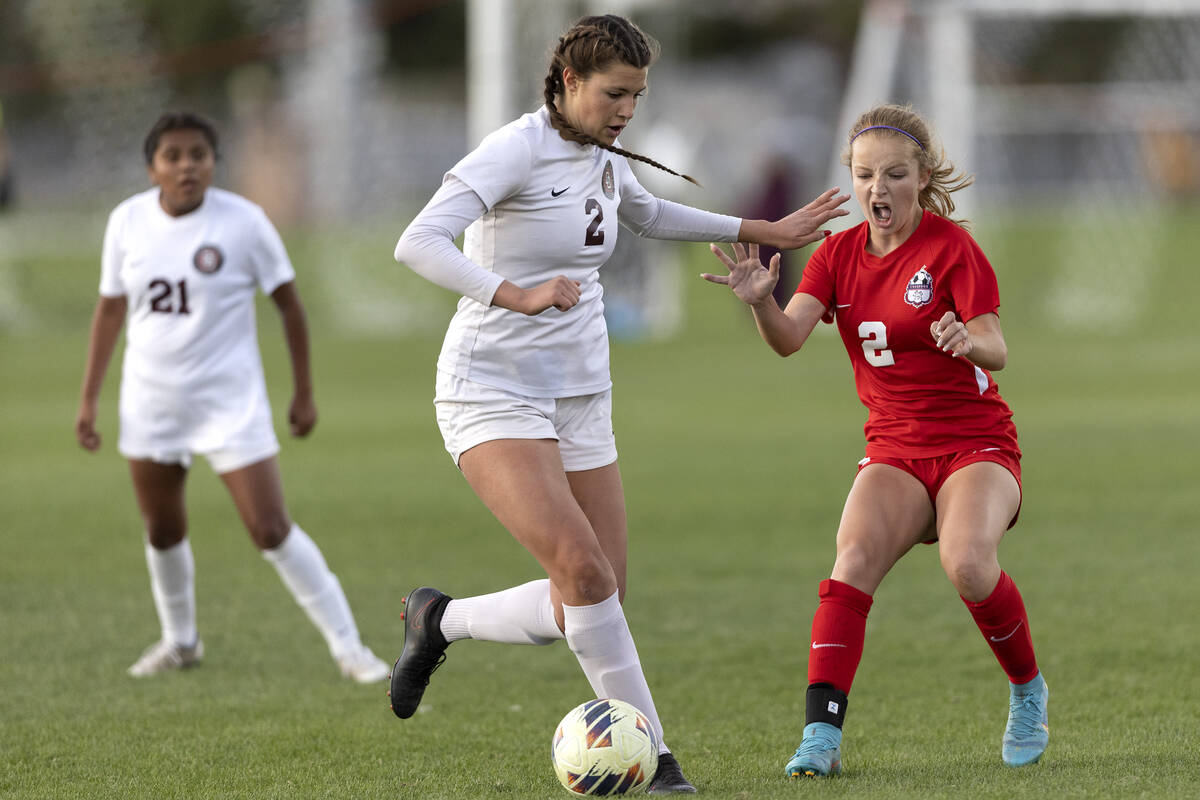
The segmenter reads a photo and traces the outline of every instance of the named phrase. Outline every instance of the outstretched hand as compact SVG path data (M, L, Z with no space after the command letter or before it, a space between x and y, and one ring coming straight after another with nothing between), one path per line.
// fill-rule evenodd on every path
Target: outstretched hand
M732 244L733 259L715 244L710 244L710 249L718 260L722 262L729 271L729 275L718 275L704 272L701 277L710 282L729 286L736 296L745 303L752 306L760 304L772 297L772 292L779 278L780 256L777 252L772 258L768 268L762 265L759 256L759 245L751 244L747 248L741 243Z
M849 200L849 195L838 195L839 187L832 187L808 204L770 225L766 236L759 242L780 249L797 249L822 239L831 233L822 227L833 218L848 215L848 210L839 207Z

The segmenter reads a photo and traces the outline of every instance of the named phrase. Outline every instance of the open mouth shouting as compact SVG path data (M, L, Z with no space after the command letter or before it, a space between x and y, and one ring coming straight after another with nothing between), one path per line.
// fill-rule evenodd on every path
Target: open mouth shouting
M873 203L871 207L873 216L875 223L881 226L888 226L892 219L892 209L890 205L886 203Z

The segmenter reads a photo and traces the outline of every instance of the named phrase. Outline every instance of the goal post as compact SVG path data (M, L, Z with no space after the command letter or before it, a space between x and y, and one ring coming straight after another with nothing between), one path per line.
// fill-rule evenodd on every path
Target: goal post
M1065 327L1119 329L1134 324L1148 303L1147 287L1162 264L1167 204L1200 192L1200 0L867 0L863 12L829 167L833 184L844 185L847 175L839 160L847 131L858 114L879 102L909 102L928 116L952 163L978 180L970 189L955 195L956 213L980 222L980 235L986 235L986 221L1005 216L1035 216L1054 232L1046 248L1045 312ZM1144 278L1131 288L1123 278L1134 263ZM983 242L991 255L1003 258L1006 241Z

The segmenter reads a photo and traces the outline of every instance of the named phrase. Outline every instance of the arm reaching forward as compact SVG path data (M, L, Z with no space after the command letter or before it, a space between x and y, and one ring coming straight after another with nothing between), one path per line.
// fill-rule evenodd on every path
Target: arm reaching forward
M800 349L825 311L824 306L815 297L801 293L795 294L785 310L781 310L771 294L779 276L779 254L773 256L769 267L763 267L759 258L758 245L752 243L748 249L739 243L734 243L732 258L716 245L710 245L710 249L729 271L728 276L705 273L700 276L710 282L729 286L736 296L750 307L761 337L781 356L787 356Z

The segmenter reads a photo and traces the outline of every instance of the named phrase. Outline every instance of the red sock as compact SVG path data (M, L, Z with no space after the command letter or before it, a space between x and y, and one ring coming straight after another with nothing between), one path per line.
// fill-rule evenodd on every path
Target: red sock
M830 579L821 582L819 588L820 603L814 616L808 666L808 680L810 685L818 683L828 684L845 694L849 693L863 651L866 621L872 602L871 596L845 583Z
M1011 682L1018 684L1026 683L1036 677L1038 670L1026 611L1020 594L1015 584L1007 574L1002 572L997 586L985 600L975 603L963 599L975 621Z

